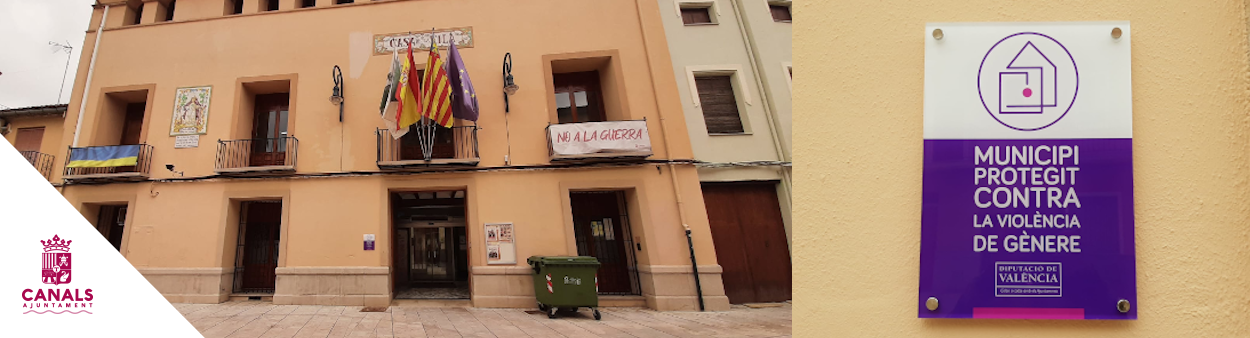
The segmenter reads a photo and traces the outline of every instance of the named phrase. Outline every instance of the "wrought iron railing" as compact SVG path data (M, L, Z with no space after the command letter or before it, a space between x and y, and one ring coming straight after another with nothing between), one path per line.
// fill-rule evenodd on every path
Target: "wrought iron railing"
M414 126L403 138L395 140L387 129L376 129L377 155L377 162L381 164L389 162L410 161L429 161L443 159L468 160L475 160L479 159L477 136L478 126L462 126L447 128L432 126Z
M78 168L71 168L69 159L74 158L75 151L86 151L91 148L98 148L96 147L70 147L66 158L64 175L68 178L77 177L100 175L125 174L130 173L146 175L149 174L153 146L146 144L139 144L140 150L138 154L136 165L132 166L102 167Z
M274 166L294 168L297 162L299 140L292 136L285 136L277 138L265 138L230 140L219 140L215 164L216 170L256 167L270 167Z
M21 151L20 154L35 168L46 178L50 178L51 171L53 166L54 156L36 151Z

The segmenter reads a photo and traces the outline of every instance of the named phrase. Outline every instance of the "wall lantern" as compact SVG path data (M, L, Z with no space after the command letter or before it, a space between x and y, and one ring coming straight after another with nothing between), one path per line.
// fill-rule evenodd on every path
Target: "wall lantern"
M505 112L510 112L509 100L508 96L513 95L519 90L519 86L515 84L513 76L511 73L512 64L510 53L506 53L504 58L503 65L504 84L503 88L505 95Z
M343 109L344 111L343 102L344 102L343 91L344 86L340 66L335 65L332 71L332 75L335 85L332 92L332 96L329 98L331 103L340 106L339 117L339 121L342 122L343 118Z

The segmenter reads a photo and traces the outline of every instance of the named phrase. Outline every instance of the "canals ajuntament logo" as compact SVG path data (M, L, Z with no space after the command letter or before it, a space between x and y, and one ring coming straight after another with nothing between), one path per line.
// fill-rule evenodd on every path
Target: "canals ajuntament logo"
M92 314L87 310L93 308L93 289L61 288L59 286L69 284L72 280L72 258L69 246L72 240L64 240L55 234L52 239L39 241L43 246L41 277L43 283L52 287L29 289L22 290L23 308L27 310L22 314Z

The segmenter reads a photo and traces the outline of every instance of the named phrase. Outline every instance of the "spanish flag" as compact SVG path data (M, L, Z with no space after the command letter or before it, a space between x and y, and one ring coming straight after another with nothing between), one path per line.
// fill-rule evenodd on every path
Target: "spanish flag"
M452 90L448 78L445 64L439 54L436 41L432 41L422 88L423 115L437 124L448 128L452 128L451 97Z
M402 66L402 74L400 84L400 89L397 93L399 99L399 103L396 114L397 126L397 131L392 132L393 137L397 139L405 133L408 127L419 121L422 114L422 108L417 102L421 102L420 95L420 91L417 86L419 82L412 51L411 42L408 47L406 60ZM398 132L401 128L404 132Z
M118 146L107 146L80 148L73 148L67 167L72 168L120 167L121 166L132 166L136 165L141 145L120 145Z

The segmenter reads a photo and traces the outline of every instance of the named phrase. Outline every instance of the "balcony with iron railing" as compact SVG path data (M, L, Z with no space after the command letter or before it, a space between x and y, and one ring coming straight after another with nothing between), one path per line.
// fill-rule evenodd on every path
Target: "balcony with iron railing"
M36 151L20 151L20 154L42 175L49 180L54 163L54 156Z
M137 158L134 165L113 166L103 166L99 163L89 164L75 164L71 159L82 158L82 154L98 153L111 147L127 147L125 146L103 146L81 147L70 147L66 158L63 179L69 182L103 182L126 181L140 181L148 179L153 149L152 145L144 144L130 145L138 148Z
M242 176L257 175L284 175L294 173L296 168L299 140L292 136L285 136L276 138L265 138L230 140L219 140L215 164L215 173L222 175Z
M645 120L612 121L550 124L545 128L550 161L555 162L618 162L641 161L652 155L650 137Z
M382 129L376 129L377 151L377 164L380 169L389 170L424 170L451 167L474 167L480 162L478 150L477 135L478 128L474 126L461 126L446 128L430 125L414 125L407 134L399 139L394 139L389 131Z

